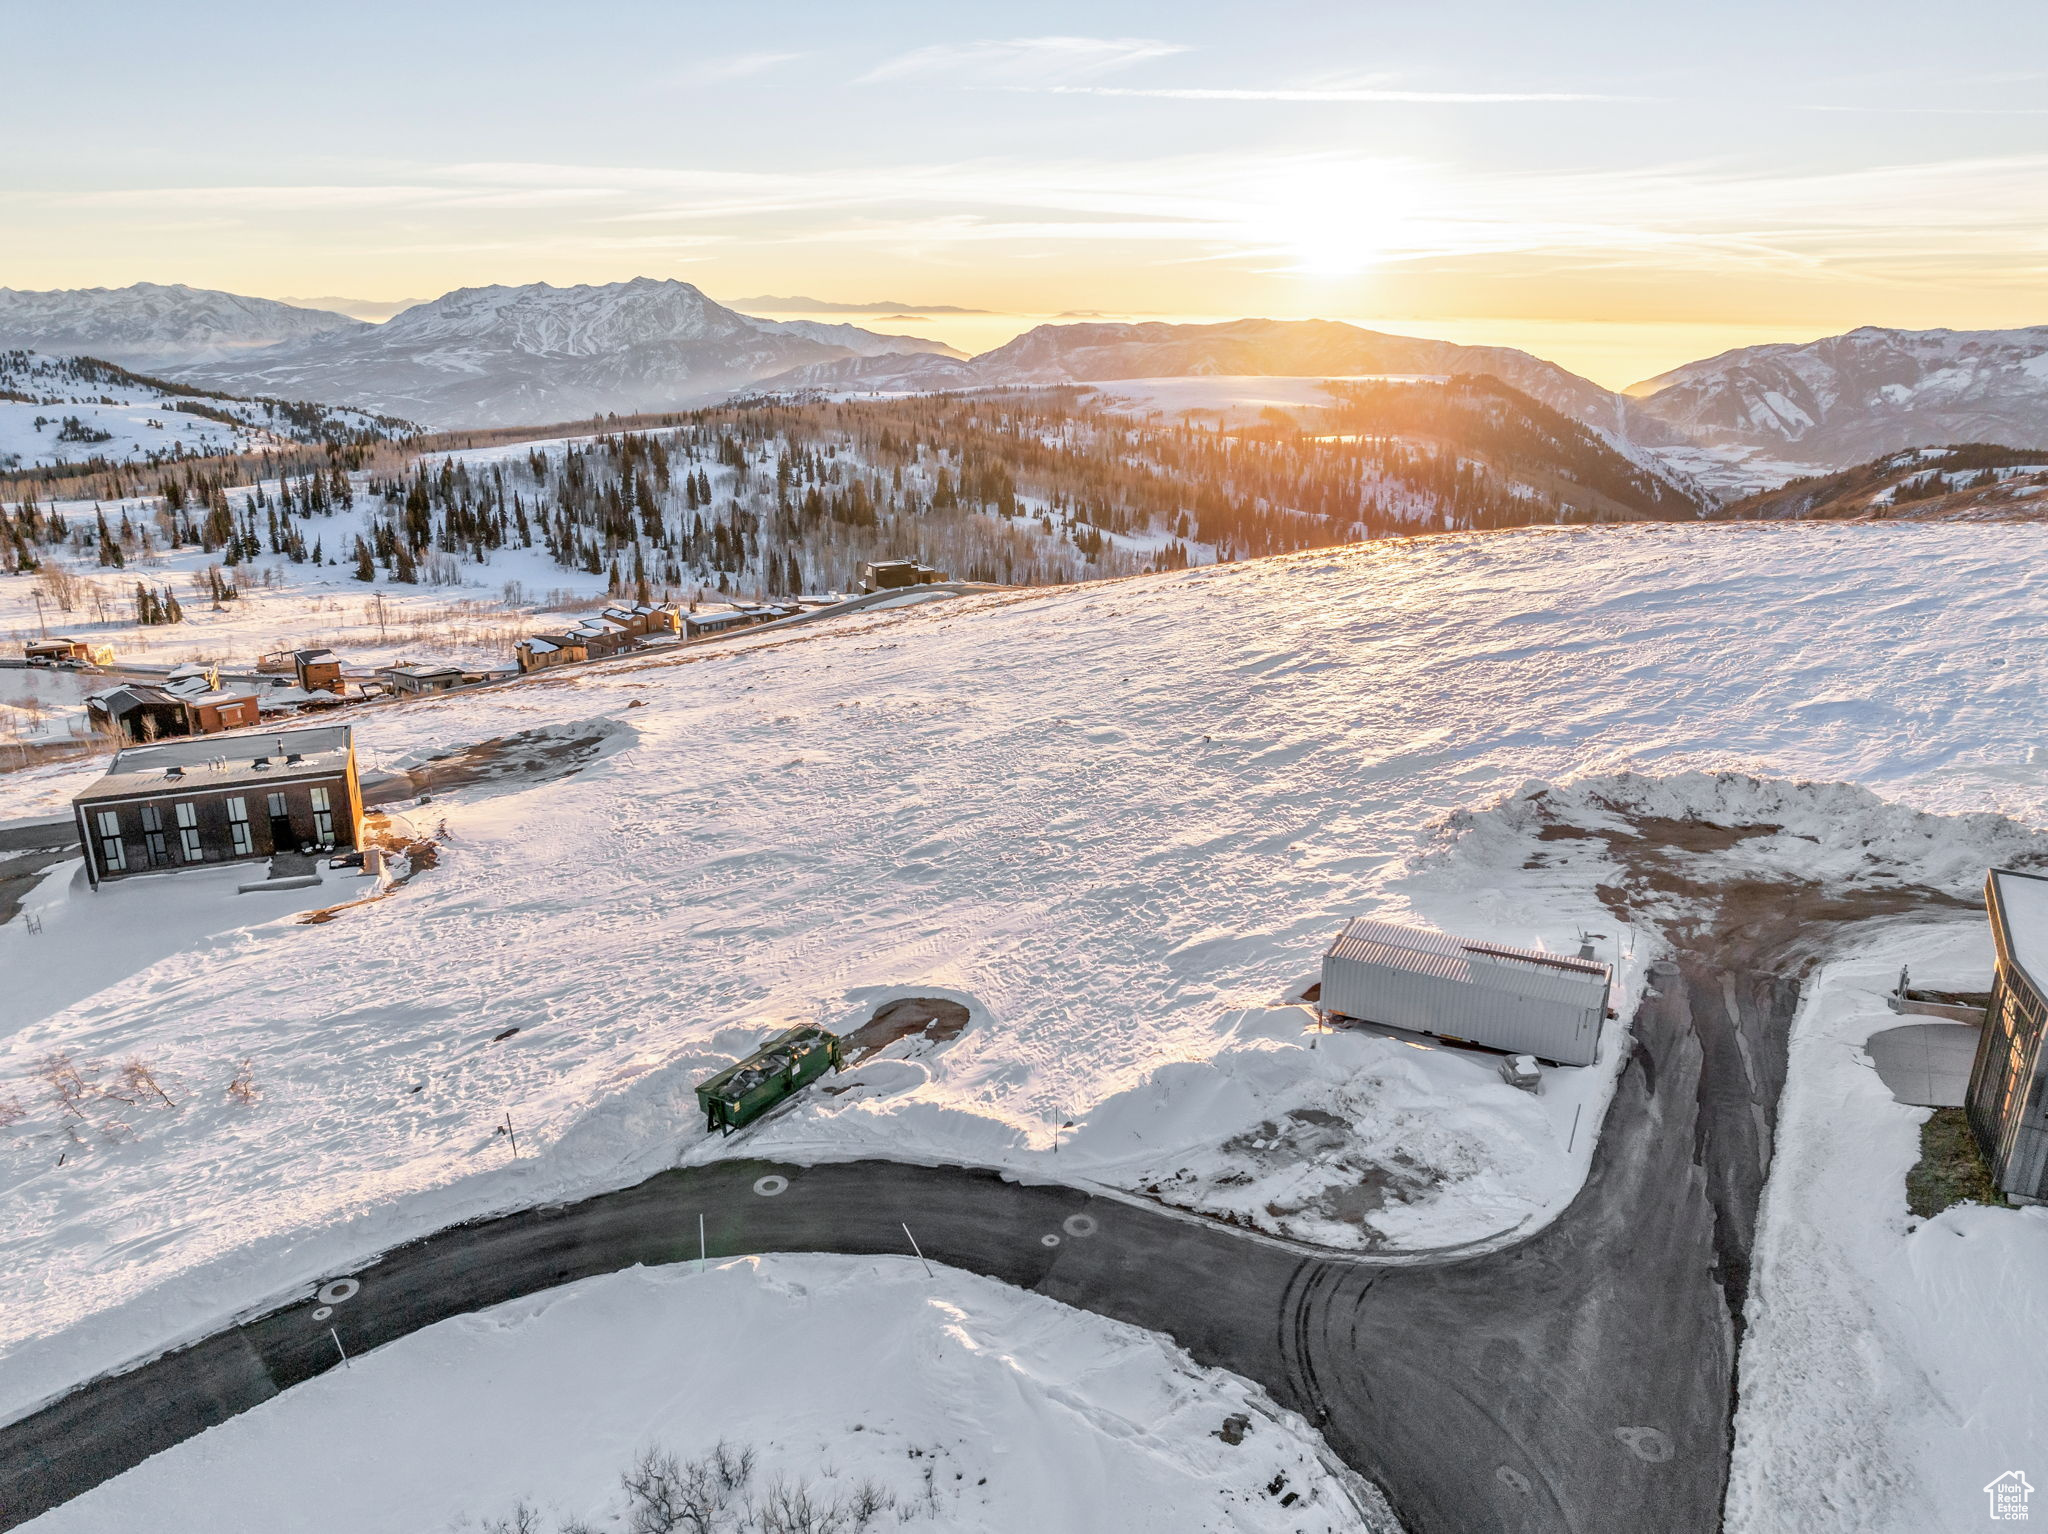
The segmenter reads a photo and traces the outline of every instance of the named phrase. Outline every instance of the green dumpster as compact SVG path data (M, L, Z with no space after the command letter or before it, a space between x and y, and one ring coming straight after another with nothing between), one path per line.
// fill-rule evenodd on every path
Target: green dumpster
M706 1118L706 1129L728 1133L741 1128L830 1069L837 1071L843 1062L839 1037L817 1027L803 1026L790 1029L749 1056L695 1087Z

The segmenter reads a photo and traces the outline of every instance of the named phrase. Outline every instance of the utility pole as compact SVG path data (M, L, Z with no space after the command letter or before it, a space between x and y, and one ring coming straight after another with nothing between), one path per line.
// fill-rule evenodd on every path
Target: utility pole
M38 616L39 637L47 639L47 626L43 606L43 598L41 592L31 592L32 598L36 605Z

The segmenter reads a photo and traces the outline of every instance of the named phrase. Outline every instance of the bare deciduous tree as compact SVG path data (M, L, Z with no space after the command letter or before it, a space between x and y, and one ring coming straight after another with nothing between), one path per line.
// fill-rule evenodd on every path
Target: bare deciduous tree
M160 1082L154 1066L140 1057L132 1057L121 1066L121 1083L128 1101L139 1102L154 1097L164 1106L173 1108L177 1106Z
M85 1105L97 1094L86 1073L96 1067L80 1065L68 1051L53 1051L42 1056L35 1064L34 1071L47 1085L61 1110L77 1118L86 1118Z

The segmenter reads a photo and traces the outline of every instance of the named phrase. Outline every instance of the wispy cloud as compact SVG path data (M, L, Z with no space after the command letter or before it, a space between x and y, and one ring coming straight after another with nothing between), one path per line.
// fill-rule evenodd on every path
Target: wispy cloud
M169 188L15 197L14 203L97 211L128 229L141 219L203 219L267 238L291 235L329 250L530 250L554 256L717 249L742 262L769 251L836 245L903 257L1002 250L1004 259L1025 260L1065 251L1099 271L1205 262L1249 272L1344 273L1370 264L1458 272L1514 258L1532 274L1565 269L1903 284L1953 282L1963 270L1979 285L2036 281L2048 246L2048 155L1984 157L1801 173L1721 164L1676 164L1617 171L1503 171L1388 157L1250 152L1137 159L983 160L773 172L515 162L363 167L363 183Z
M857 79L855 83L868 84L911 79L939 79L955 85L1041 85L1092 78L1147 61L1186 52L1184 46L1149 38L1104 38L1060 35L929 45L881 63Z
M753 77L807 56L804 52L784 51L758 51L701 60L680 72L678 78L693 83L716 83Z
M1176 100L1319 103L1403 103L1444 104L1642 102L1657 98L1582 92L1500 91L1495 92L1416 90L1377 87L1231 88L1140 88L1055 84L1012 88L1047 93Z
M2021 117L2048 116L2048 107L1957 106L1951 105L1899 105L1893 104L1847 105L1797 104L1794 110L1827 114L1869 114L1986 117Z

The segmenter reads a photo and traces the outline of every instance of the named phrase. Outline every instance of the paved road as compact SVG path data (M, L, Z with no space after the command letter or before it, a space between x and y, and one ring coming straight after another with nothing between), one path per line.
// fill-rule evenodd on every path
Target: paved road
M906 1220L929 1257L1172 1336L1200 1361L1243 1373L1322 1428L1335 1451L1385 1490L1410 1534L1710 1534L1718 1528L1728 1463L1735 1354L1758 1200L1767 1163L1799 973L1847 922L1904 910L1819 909L1797 890L1730 923L1701 926L1643 1003L1588 1180L1570 1208L1533 1238L1502 1249L1397 1262L1351 1258L1254 1238L1229 1227L1063 1186L1023 1186L984 1170L860 1162L804 1168L744 1160L666 1172L626 1190L448 1229L391 1252L350 1276L360 1288L323 1311L313 1295L129 1371L95 1381L0 1431L0 1529L13 1525L338 1363L334 1336L355 1354L437 1321L590 1275L695 1258L701 1212L713 1257L776 1250L903 1254ZM787 1179L781 1193L757 1192L761 1178Z

